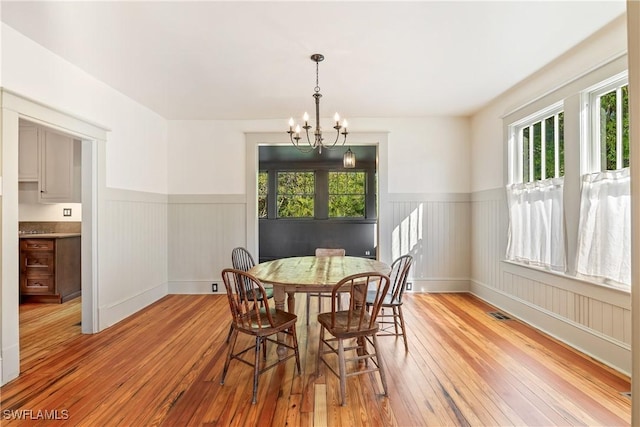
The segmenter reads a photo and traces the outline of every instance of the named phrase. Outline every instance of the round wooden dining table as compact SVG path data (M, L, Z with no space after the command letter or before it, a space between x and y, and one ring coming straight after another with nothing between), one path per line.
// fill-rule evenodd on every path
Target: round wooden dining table
M264 283L273 285L275 307L284 311L285 293L287 297L287 310L295 314L295 294L310 292L331 292L332 287L345 277L353 274L369 272L375 272L389 275L390 267L386 264L376 260L364 258L347 256L306 256L279 259L258 264L250 269L249 273Z
M287 310L291 313L295 313L295 294L311 292L331 292L332 288L342 279L347 276L360 273L373 272L381 273L386 275L390 273L390 267L385 263L375 260L364 258L345 256L305 256L279 259L258 264L250 269L249 273L265 284L272 284L274 292L273 297L277 309L284 310L285 294L287 295ZM277 353L280 359L285 356L286 350L284 346L278 346ZM284 334L278 334L278 341L284 340Z

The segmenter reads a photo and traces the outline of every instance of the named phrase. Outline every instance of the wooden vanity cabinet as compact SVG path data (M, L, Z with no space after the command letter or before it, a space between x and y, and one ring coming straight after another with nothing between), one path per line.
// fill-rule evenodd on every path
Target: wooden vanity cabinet
M49 302L60 303L79 296L81 292L80 235L63 238L26 238L20 239L20 294L22 302Z

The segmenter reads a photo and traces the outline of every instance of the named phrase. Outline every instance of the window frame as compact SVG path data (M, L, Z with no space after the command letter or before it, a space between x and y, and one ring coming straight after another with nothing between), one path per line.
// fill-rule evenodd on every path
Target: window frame
M276 206L275 214L277 219L314 219L317 212L316 199L317 201L317 175L316 171L311 169L289 170L281 169L283 170L277 170L275 174L275 184L276 192L274 197ZM309 173L313 176L313 193L284 193L291 196L311 197L313 204L312 212L310 216L281 216L278 208L278 204L282 193L280 191L280 174L304 174Z
M509 184L532 182L540 181L545 179L561 177L560 173L559 126L559 120L554 120L554 177L546 177L546 142L544 137L546 128L545 122L548 118L558 116L561 112L564 118L564 102L561 100L526 117L508 125L509 139L509 157L508 178ZM535 179L535 172L533 168L534 159L532 155L534 150L532 142L533 127L538 123L541 123L541 150L540 179ZM529 180L525 182L523 178L524 172L524 151L523 134L525 128L529 128L529 163L528 168Z
M336 220L345 219L363 219L367 218L367 200L368 188L367 184L368 178L368 172L365 170L342 170L337 169L333 170L329 170L327 174L327 215L328 219ZM331 216L331 196L357 196L362 197L363 208L363 212L362 216ZM363 174L363 193L331 193L331 173L336 174Z
M583 130L584 134L582 141L582 149L585 154L581 160L581 174L601 172L606 170L606 161L603 168L603 159L601 135L600 104L599 100L602 96L614 91L620 96L622 86L628 86L628 71L624 71L602 81L586 89L582 94L583 111L586 111ZM616 159L617 169L621 169L623 161L622 139L622 103L617 101L616 116L617 123L616 128ZM620 99L618 95L616 100Z

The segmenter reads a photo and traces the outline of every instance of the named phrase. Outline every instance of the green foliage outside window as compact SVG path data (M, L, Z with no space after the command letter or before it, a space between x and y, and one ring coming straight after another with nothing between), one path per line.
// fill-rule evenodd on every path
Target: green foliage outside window
M523 160L522 174L523 182L529 182L543 179L543 164L542 160L543 144L543 136L542 125L544 121L544 152L545 156L544 169L544 179L549 178L564 176L564 112L559 113L536 122L529 126L523 128L521 133ZM558 157L556 160L556 121L558 129ZM558 173L556 176L556 164L558 168Z
M358 217L363 218L365 214L366 177L364 172L329 172L329 180L328 184L329 188L329 217Z
M258 177L258 218L266 218L268 215L267 207L268 191L268 172L259 172Z
M621 87L619 91L615 90L605 94L600 97L600 138L602 162L602 170L615 170L629 166L629 115L628 92L628 84ZM618 162L618 105L621 101L621 111L622 115L621 122L621 162Z
M285 218L291 218L314 217L315 174L313 172L278 172L277 207L278 217Z

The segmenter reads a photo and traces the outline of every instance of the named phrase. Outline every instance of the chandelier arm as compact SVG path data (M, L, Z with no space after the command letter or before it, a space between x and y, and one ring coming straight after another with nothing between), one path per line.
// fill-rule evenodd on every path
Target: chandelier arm
M312 150L316 148L315 140L315 138L313 143L312 144L311 139L309 133L309 129L311 129L311 126L305 126L304 129L305 129L306 137L307 142L309 146Z
M309 144L309 146L307 149L304 145L300 147L299 142L300 138L294 138L291 133L290 135L290 140L293 145L301 152L304 153L308 153L314 151L315 147L314 147Z

